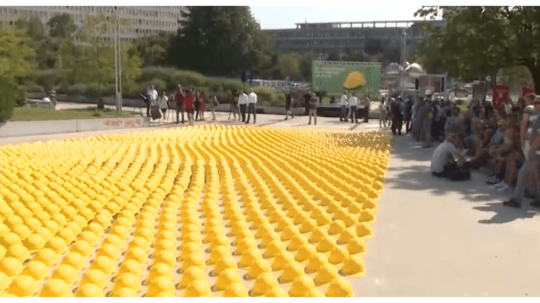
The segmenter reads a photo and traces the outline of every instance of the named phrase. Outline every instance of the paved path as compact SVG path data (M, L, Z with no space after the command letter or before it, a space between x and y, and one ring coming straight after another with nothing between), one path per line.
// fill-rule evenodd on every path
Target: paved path
M540 213L527 206L520 210L503 207L500 203L504 195L489 188L485 183L485 173L473 172L472 180L464 182L452 182L432 177L429 171L430 160L433 149L423 149L409 137L396 137L384 188L381 195L373 231L374 237L367 242L367 254L364 259L366 268L366 276L355 281L356 295L369 296L540 296Z

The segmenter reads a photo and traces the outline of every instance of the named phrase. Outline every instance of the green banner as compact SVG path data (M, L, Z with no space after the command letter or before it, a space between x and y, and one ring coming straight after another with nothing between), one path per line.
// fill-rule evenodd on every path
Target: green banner
M359 62L316 61L313 61L312 75L313 83L313 91L325 90L330 94L340 94L345 90L362 94L378 94L379 90L381 73L381 67L379 63Z

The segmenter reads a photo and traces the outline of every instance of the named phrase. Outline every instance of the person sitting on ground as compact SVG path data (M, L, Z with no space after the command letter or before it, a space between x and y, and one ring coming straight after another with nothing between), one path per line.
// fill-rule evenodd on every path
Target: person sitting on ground
M519 208L521 207L521 200L523 199L529 178L529 173L534 173L537 182L536 187L536 201L531 202L531 206L540 208L540 201L539 197L540 191L540 173L538 169L540 162L540 119L538 119L540 112L540 96L535 96L533 106L527 106L524 113L520 137L523 148L523 152L525 160L518 173L517 182L516 187L510 200L502 202L504 206ZM525 98L531 99L530 95Z
M437 147L434 152L431 164L431 171L433 176L442 177L457 181L466 180L470 179L471 174L468 165L465 161L465 156L463 152L457 149L455 144L456 136L454 133L447 133L446 140Z
M504 131L498 124L497 117L493 116L490 119L489 124L485 128L481 135L480 134L478 142L479 146L476 151L474 158L470 161L472 165L477 166L485 166L490 159L490 151L496 146L503 144L504 140Z
M502 181L494 185L494 188L503 191L510 191L512 187L514 187L516 183L518 167L520 167L520 162L523 157L519 144L519 129L516 127L508 125L505 136L503 146L498 150L494 156L497 176L502 179Z

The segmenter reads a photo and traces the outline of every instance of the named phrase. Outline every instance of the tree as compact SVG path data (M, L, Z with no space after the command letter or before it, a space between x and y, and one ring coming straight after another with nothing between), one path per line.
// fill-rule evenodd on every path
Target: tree
M35 52L30 40L20 31L16 31L9 27L0 27L0 77L4 77L10 80L16 77L23 77L31 67L31 62L35 54Z
M77 30L77 27L74 22L70 15L66 13L64 13L55 16L48 21L47 24L49 27L49 36L64 39L71 41L74 34Z
M146 36L136 39L133 43L135 46L143 61L143 66L167 66L167 52L170 47L170 43L173 36L171 33L161 32L157 35Z
M289 77L296 78L300 74L299 63L300 59L298 55L294 53L290 53L288 54L284 54L281 56L279 61L281 69L283 74Z
M172 41L168 52L169 62L180 68L201 72L208 75L227 76L239 76L243 70L257 68L261 61L257 62L263 47L269 47L267 41L259 36L264 34L252 17L249 7L230 7L226 6L214 7L188 7L187 12L182 12L183 21L177 35Z
M446 7L448 13L446 27L436 27L432 25L423 25L423 32L438 51L429 55L424 48L424 56L437 56L441 66L456 78L470 78L479 77L484 80L491 77L491 85L495 84L500 69L505 67L524 66L529 70L534 80L536 93L540 95L540 63L538 59L540 47L540 8L532 6L526 7L519 6L505 7ZM424 7L415 13L415 16L426 17L433 17L440 12L440 7Z
M335 53L330 53L327 59L329 61L339 61L339 56Z
M371 62L371 58L367 55L365 53L361 52L356 53L349 51L343 55L341 59L342 61L359 62Z
M312 76L312 71L313 61L318 59L318 55L312 52L303 55L300 59L299 66L300 70L300 74L304 79L308 79L311 80Z

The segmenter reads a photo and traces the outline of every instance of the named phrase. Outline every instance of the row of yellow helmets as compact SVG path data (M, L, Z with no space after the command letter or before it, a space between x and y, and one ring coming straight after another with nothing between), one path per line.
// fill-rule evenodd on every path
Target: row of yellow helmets
M316 173L316 167L290 166L276 166L285 163L276 155L286 150L292 159L301 159L302 154L295 155L285 146L273 145L257 146L257 136L267 135L271 138L294 138L296 142L303 142L308 133L310 142L316 139L310 133L278 130L247 131L241 136L253 139L254 143L212 150L192 139L205 132L226 140L236 137L244 129L210 129L205 127L182 133L174 131L151 132L138 137L134 135L102 137L51 144L38 144L1 148L0 153L14 159L21 155L34 160L29 168L17 160L0 175L0 213L4 219L0 224L0 289L7 295L25 296L33 295L38 284L47 281L38 294L45 296L71 296L74 285L78 296L102 296L107 287L111 288L107 295L122 296L136 296L144 292L149 296L174 296L180 291L187 296L212 295L212 291L222 291L224 296L264 295L269 296L322 296L321 286L326 287L328 296L352 296L352 287L346 276L362 275L364 271L361 255L365 252L364 239L371 236L369 225L374 219L373 212L387 155L382 153L373 173L360 176L373 182L375 189L355 196L355 191L345 187L330 172L332 166L342 167L347 179L353 182L358 164L344 165L334 159L329 165L322 157L315 157L324 169L327 187ZM53 156L43 151L61 151L65 156L58 168ZM240 278L240 269L247 272L244 279L255 281L249 293ZM215 276L216 283L209 288L205 267L212 266L211 276ZM145 264L150 264L150 272L142 284ZM175 270L182 276L178 284L174 284ZM108 278L117 271L112 288ZM41 151L43 167L37 171L30 169L39 167ZM241 157L248 165L241 165L234 157ZM235 188L240 190L242 200L237 199ZM370 161L376 162L376 153L372 153ZM183 147L182 138L191 141ZM291 285L288 293L283 285ZM306 176L297 180L298 173ZM81 279L78 274L86 269ZM274 161L275 167L265 161ZM90 266L85 265L91 257Z

